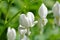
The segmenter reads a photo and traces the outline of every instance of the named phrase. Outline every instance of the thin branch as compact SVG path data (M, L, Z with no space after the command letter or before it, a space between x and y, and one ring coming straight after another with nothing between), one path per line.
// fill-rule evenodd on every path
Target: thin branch
M14 15L10 20L9 18L9 20L4 26L6 27L2 30L4 30L8 27L9 22L10 22L22 11L20 10L19 12ZM5 31L1 31L3 32L1 34L4 32ZM1 35L0 35L0 36L1 36Z

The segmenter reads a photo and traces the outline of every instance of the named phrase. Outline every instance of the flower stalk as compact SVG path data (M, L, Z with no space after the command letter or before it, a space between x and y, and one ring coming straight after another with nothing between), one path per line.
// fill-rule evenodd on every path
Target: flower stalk
M43 34L44 29L43 29L45 25L46 25L48 21L46 17L48 13L47 7L42 3L42 4L39 9L38 11L40 18L40 22L39 20L40 24L40 28L41 28L40 34Z

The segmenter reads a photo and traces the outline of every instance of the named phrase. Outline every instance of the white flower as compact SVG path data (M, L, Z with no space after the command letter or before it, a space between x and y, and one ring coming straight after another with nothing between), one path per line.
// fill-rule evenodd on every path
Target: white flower
M35 21L34 20L34 16L32 12L28 12L27 15L23 14L20 15L20 20L19 20L21 25L25 27L32 27L30 26L34 25Z
M48 20L47 21L46 17L48 13L47 7L42 3L42 4L39 9L38 12L40 16L40 21L39 19L40 25L41 27L45 26L47 24Z
M56 2L53 7L52 9L54 16L54 17L59 16L60 18L60 6L59 2Z
M54 19L55 25L56 23L59 27L60 25L60 6L59 2L56 2L53 7L52 10L55 18Z
M46 18L46 17L48 13L47 7L43 4L42 4L38 11L39 14L41 18Z
M16 32L14 28L10 28L9 26L7 33L7 36L8 40L15 40L16 36Z
M20 20L20 25L18 29L21 35L22 35L24 36L20 39L23 40L29 40L28 37L31 33L29 29L29 27L33 27L37 22L38 21L34 21L34 14L32 12L28 12L27 15L23 14L20 15L20 19L19 22ZM27 34L27 37L23 35Z
M43 27L47 24L48 20L47 21L46 17L48 13L47 7L42 3L42 4L38 11L40 17L39 24L40 28L41 26L40 30L41 29L40 33L42 34L44 30L43 31Z

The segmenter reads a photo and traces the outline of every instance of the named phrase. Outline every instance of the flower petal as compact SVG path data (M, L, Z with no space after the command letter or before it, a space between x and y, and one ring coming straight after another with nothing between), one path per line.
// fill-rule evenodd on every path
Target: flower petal
M29 26L31 26L33 24L34 20L34 14L32 12L28 12L27 15L27 16L29 20Z
M28 12L27 15L28 18L32 21L34 21L34 14L32 12Z
M34 21L34 23L30 26L33 27L34 27L36 23L37 25L38 21Z
M21 14L20 17L20 24L25 27L28 27L29 23L29 21L27 17L26 18L25 14Z

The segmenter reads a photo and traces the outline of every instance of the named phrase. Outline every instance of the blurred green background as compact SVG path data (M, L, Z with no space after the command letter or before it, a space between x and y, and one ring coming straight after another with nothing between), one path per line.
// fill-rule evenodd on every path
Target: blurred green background
M52 8L54 4L56 1L60 2L60 0L0 0L0 40L7 40L7 35L6 37L7 32L7 28L10 27L15 28L17 33L16 40L19 40L19 35L18 31L19 23L19 18L20 14L24 13L25 14L30 11L31 12L33 12L35 16L35 20L39 20L39 18L40 18L38 14L38 10L42 3L44 3L50 12L51 10L52 12ZM53 13L51 13L47 15L48 22L46 26L44 28L44 32L41 36L39 33L40 33L40 28L37 23L33 28L30 28L31 32L32 32L30 36L29 35L30 40L60 40L60 27L59 27L55 25L54 24L54 19L53 21L54 18ZM55 28L52 27L55 26Z

